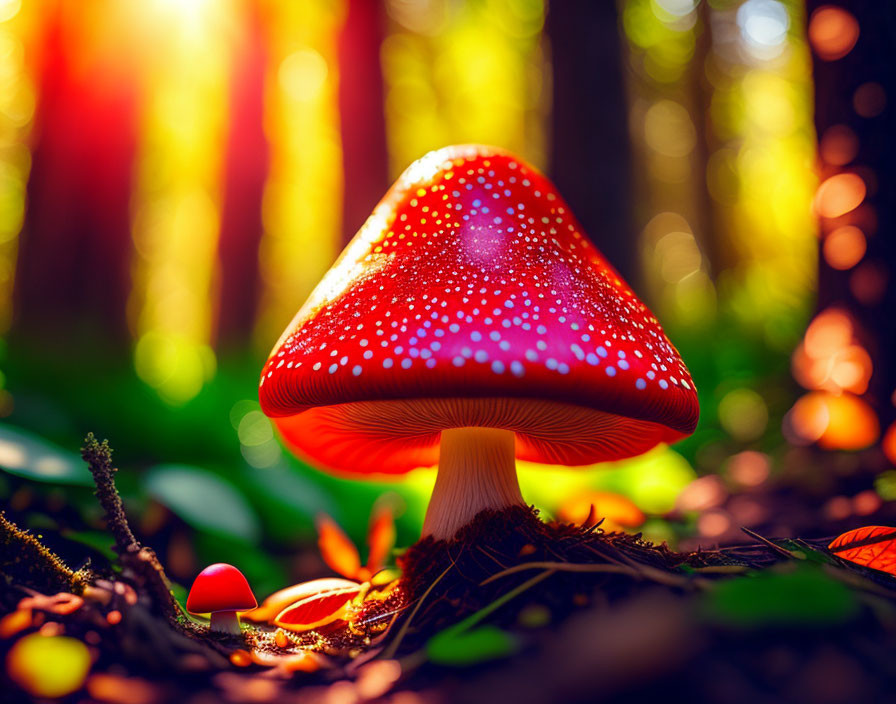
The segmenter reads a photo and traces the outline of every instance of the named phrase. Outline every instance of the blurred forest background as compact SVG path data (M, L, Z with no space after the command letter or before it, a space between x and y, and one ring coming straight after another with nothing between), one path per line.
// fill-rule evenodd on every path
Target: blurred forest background
M63 556L110 550L77 448L88 430L109 438L116 452L119 486L142 538L158 550L172 577L186 583L205 565L219 560L238 564L259 594L327 572L313 548L315 515L326 511L360 542L375 504L387 504L398 517L399 546L416 540L435 473L418 471L397 483L354 482L322 474L284 453L257 402L257 377L268 351L304 299L400 172L423 153L451 143L482 142L509 148L550 175L591 237L657 314L692 371L703 407L699 430L682 444L595 471L522 467L522 493L548 516L582 521L592 502L611 522L680 548L740 542L742 525L774 537L833 535L853 526L896 521L896 336L892 202L896 202L892 127L894 5L867 1L842 6L790 0L645 0L545 2L541 0L81 0L0 0L0 467L0 496L14 520L43 534Z

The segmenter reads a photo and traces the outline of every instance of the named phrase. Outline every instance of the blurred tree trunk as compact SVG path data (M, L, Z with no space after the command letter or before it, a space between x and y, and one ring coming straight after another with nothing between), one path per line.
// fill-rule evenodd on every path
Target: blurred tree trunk
M821 221L825 234L840 225L853 224L864 230L867 240L867 253L855 267L842 271L829 266L823 256L819 257L818 305L820 309L835 306L847 309L867 334L865 344L872 357L874 369L868 393L885 426L896 417L896 300L896 238L893 234L896 223L896 142L893 136L893 117L896 99L896 4L865 0L842 4L859 21L860 33L857 44L847 55L834 61L821 60L813 51L813 66L815 78L815 125L820 140L831 126L846 125L858 136L858 153L853 161L843 167L821 164L821 179L840 172L857 172L866 182L868 193L864 205L839 218ZM878 115L862 116L856 109L856 90L871 83L876 84L884 91L885 107ZM825 0L811 0L806 4L809 16L821 6L831 4Z
M234 61L231 81L230 120L225 171L225 180L219 248L221 286L217 319L217 335L219 343L237 350L244 348L253 331L260 287L258 261L258 249L262 234L262 202L269 161L269 148L263 131L265 74L267 59L258 13L252 10L244 53Z
M343 242L347 243L364 222L389 186L388 163L383 97L383 81L379 54L383 36L383 11L380 2L373 0L349 0L346 19L339 40L339 103L342 137L344 176L343 225Z
M631 172L631 149L629 140L627 100L624 84L624 53L615 2L588 0L564 0L550 3L547 19L547 32L551 42L553 95L550 174L592 240L627 280L636 286L639 279L637 245L632 223Z
M83 45L89 32L82 24L61 21L59 9L47 22L42 71L38 81L39 101L35 124L32 168L27 191L27 215L20 242L14 294L13 334L36 340L52 339L57 345L83 346L83 342L127 342L126 305L130 288L131 243L130 228L130 197L136 138L135 78L127 61L108 66L101 54L89 68L75 62L72 49Z

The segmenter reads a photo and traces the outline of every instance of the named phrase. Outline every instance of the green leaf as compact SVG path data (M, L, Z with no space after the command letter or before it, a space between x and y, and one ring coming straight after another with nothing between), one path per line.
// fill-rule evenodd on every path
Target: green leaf
M91 548L100 553L111 561L115 560L117 555L112 548L114 540L108 533L96 531L82 531L64 530L61 534L64 538L74 541Z
M50 483L93 486L93 479L89 470L77 454L63 450L38 436L4 424L0 426L0 467L7 472L31 480Z
M426 648L429 658L433 663L456 666L467 666L507 656L516 650L516 641L507 633L493 626L486 625L472 630L464 631L453 627L440 632L428 641Z
M730 625L742 627L827 625L846 622L858 612L858 603L852 591L842 583L828 576L815 566L804 564L789 572L768 571L721 582L711 593L708 607L709 615L713 620Z
M255 542L260 536L259 521L249 504L234 486L216 474L199 468L185 465L159 465L148 472L145 483L147 493L166 506L188 523L197 529L220 535L238 538L247 542Z

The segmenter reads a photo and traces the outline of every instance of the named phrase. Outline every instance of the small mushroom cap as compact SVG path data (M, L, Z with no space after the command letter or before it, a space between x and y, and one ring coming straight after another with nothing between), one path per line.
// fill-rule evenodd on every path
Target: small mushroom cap
M241 611L256 608L257 601L244 575L234 566L224 563L215 563L203 569L193 582L186 604L187 611L194 614L211 613L222 611Z
M697 393L687 369L653 315L590 242L554 186L535 169L507 152L470 144L432 152L410 166L397 181L285 331L261 373L260 403L296 453L327 469L348 473L396 473L437 463L440 432L446 428L470 426L499 427L516 432L516 457L540 463L580 465L636 455L661 442L672 442L694 431L698 415Z

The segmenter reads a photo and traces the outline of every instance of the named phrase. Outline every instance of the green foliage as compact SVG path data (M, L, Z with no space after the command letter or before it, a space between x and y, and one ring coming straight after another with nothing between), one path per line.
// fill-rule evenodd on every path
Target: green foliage
M10 473L30 480L47 483L89 486L93 486L93 481L90 473L77 454L62 449L38 436L8 425L0 425L0 468Z
M257 541L261 533L257 516L239 491L231 484L222 478L206 470L186 465L160 465L148 471L145 481L146 492L197 529L236 538L251 543Z
M114 541L107 532L97 531L80 531L66 530L61 533L62 537L88 547L100 553L110 561L114 561L117 555L112 548Z
M817 565L801 564L794 569L785 570L773 569L721 582L710 593L706 611L710 619L725 625L745 628L803 626L826 626L846 622L855 616L859 608L855 593L841 582L827 575Z
M516 642L509 634L494 626L487 625L471 630L465 630L454 627L442 631L428 641L426 648L427 655L432 662L437 664L457 666L467 666L507 656L516 651Z

